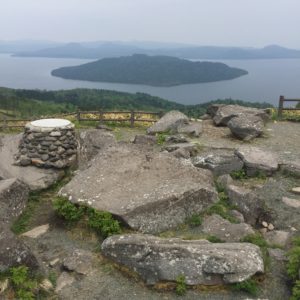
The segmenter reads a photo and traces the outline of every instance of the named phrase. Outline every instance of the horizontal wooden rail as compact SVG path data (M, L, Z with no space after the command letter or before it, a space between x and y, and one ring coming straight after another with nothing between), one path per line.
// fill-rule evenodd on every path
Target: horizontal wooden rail
M300 99L287 99L283 96L280 96L279 101L278 112L278 116L281 120L283 113L284 110L289 111L294 111L299 110L300 112L300 108L285 108L284 106L284 102L300 102Z

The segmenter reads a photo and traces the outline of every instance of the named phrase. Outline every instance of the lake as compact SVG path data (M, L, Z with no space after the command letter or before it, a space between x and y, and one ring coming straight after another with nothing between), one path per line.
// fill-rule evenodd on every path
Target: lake
M35 58L13 57L8 54L0 54L0 86L13 88L36 89L46 89L51 90L81 88L88 88L105 89L121 91L133 93L138 92L142 92L157 96L184 104L194 104L201 103L216 99L223 99L227 98L238 99L248 101L267 102L277 105L279 96L283 94L287 98L300 98L300 59L241 60L213 60L223 62L232 67L238 67L247 70L249 74L233 80L215 82L211 83L192 84L169 87L156 87L140 85L94 82L68 80L51 76L50 72L54 69L65 66L70 66L82 64L91 61L84 59L46 58Z

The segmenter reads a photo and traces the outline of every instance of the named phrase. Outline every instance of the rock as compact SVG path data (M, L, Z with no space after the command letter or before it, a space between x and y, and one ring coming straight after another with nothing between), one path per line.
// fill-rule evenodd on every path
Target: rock
M176 157L179 158L189 159L191 155L189 150L184 148L180 148L176 150L171 153Z
M239 221L239 222L244 223L245 221L243 214L236 210L230 210L229 213L230 215Z
M300 196L300 187L294 187L294 189L293 187L291 191L296 194L299 194Z
M284 203L289 206L295 208L300 208L300 200L290 198L286 197L282 197L282 199L283 203Z
M25 265L32 269L38 269L38 263L35 257L27 246L6 227L0 224L0 272L4 271L11 267L21 265Z
M9 281L10 280L6 279L1 280L0 278L0 295L4 293L7 289L9 285Z
M274 225L270 223L268 226L268 230L270 231L274 230Z
M277 248L268 248L268 252L269 256L273 258L278 261L284 261L284 262L288 261L285 251Z
M86 275L92 269L93 261L93 256L91 252L84 250L76 249L67 257L63 260L63 266L66 270L70 271L74 271L79 274L84 275Z
M223 241L228 242L237 242L239 241L248 235L255 233L252 227L245 223L234 224L224 219L220 215L214 214L205 218L201 226L202 231L207 234L215 236Z
M242 159L244 163L246 170L248 176L254 176L258 173L262 173L270 177L278 168L278 160L275 154L271 153L272 152L267 152L255 147L242 146L235 151L236 155Z
M214 123L219 126L220 125L227 126L228 122L234 117L241 116L239 115L253 116L257 116L261 118L262 120L266 121L270 118L268 114L265 110L247 107L236 105L222 105L224 106L219 106L213 118Z
M263 220L262 225L263 227L268 228L268 223L264 221Z
M109 131L113 131L113 129L103 124L99 123L96 127L96 129L104 130Z
M227 187L232 184L233 184L233 180L231 176L228 174L224 174L226 175L222 175L217 178L217 184L222 188L225 190L227 190Z
M243 140L248 141L252 139L260 136L263 134L264 124L263 120L259 117L254 115L247 115L243 114L236 117L234 117L229 121L227 125L231 131L232 134L236 137Z
M170 135L172 136L167 136L165 140L167 144L168 142L169 144L173 143L177 144L180 143L188 143L187 137L186 139L184 136L180 135Z
M218 110L222 107L226 106L226 104L214 104L210 105L207 109L207 114L211 117L213 118L216 114Z
M241 159L235 155L233 151L227 150L213 150L206 153L197 156L192 159L192 163L197 167L204 168L211 170L215 176L218 176L231 173L233 171L237 171L243 169L243 163Z
M264 237L269 244L272 244L277 245L283 247L285 247L289 241L290 240L291 234L288 232L286 231L275 230L267 232L264 235Z
M2 222L8 223L12 223L17 217L21 215L22 212L26 206L28 198L29 190L27 186L16 178L4 180L0 180L0 208L1 206L0 215L0 226Z
M72 284L74 281L75 280L73 276L66 272L62 272L60 276L59 276L57 280L56 285L55 291L56 293L60 291L65 287Z
M33 238L35 239L36 238L47 232L49 229L49 224L44 224L46 225L42 225L34 228L33 229L22 234L22 236Z
M153 125L147 129L147 133L151 135L153 135L157 133L162 133L166 132L175 133L177 132L177 128L181 125L185 125L188 124L189 120L187 116L182 113L178 111L171 111L167 113Z
M26 156L21 155L19 161L20 159L20 165L23 166L27 166L31 164L31 159Z
M147 284L152 285L158 282L165 281L175 281L179 275L184 275L187 285L197 285L199 284L210 285L239 282L246 280L255 274L264 272L264 266L260 249L255 245L247 243L210 243L204 240L195 240L191 241L176 239L164 239L149 235L133 234L117 235L107 238L102 244L101 248L103 254L114 261L131 269L138 273Z
M14 135L10 136L8 135L0 138L0 173L3 178L7 179L12 178L16 178L25 183L31 190L35 190L44 189L52 185L64 175L63 171L51 169L39 169L32 166L23 167L14 165L14 155L18 150L18 145L21 139L22 135Z
M203 120L210 120L211 118L212 117L208 114L205 114L201 116L200 119Z
M112 133L99 130L95 129L91 129L80 132L78 139L79 147L78 161L79 167L81 169L86 168L89 161L98 154L100 150L116 145L116 141L115 137Z
M53 267L61 260L58 258L57 258L53 259L53 260L49 262L49 266L52 267Z
M196 144L188 143L181 143L177 144L165 145L163 148L163 150L167 150L168 152L172 152L180 149L186 151L187 153L188 151L191 157L197 153L197 146Z
M133 141L134 144L149 145L153 145L157 144L157 140L156 136L142 135L136 135Z
M109 211L134 229L142 232L153 233L163 231L183 223L186 218L196 213L201 212L217 201L217 194L214 187L212 174L208 171L196 168L190 164L187 164L167 153L148 151L144 148L136 145L124 143L101 152L96 156L91 167L80 172L61 190L60 194L68 197L75 203L88 205L98 210Z
M267 228L263 227L265 228L260 228L259 230L261 234L264 234L268 232Z
M295 161L292 163L282 163L280 167L283 172L289 175L291 175L295 177L300 178L300 161Z
M200 122L192 122L194 123L186 124L180 124L177 129L177 132L193 136L195 137L199 137L202 132L202 123Z
M40 285L40 288L47 292L48 292L54 288L50 280L46 279L45 279L40 283L39 287Z
M245 219L247 223L251 224L252 226L256 226L259 221L265 218L269 214L265 209L265 204L263 200L259 197L251 190L241 187L233 185L229 185L227 189L228 197L231 204L236 206L239 211L243 214Z

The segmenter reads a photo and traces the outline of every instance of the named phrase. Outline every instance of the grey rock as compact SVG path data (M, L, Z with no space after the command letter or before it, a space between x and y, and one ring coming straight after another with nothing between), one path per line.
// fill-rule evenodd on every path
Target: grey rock
M27 166L31 164L31 159L26 156L20 156L19 161L21 166Z
M269 244L273 244L285 247L290 240L291 236L290 232L278 230L272 230L274 231L269 231L264 234L264 237Z
M270 152L264 151L256 147L242 146L235 151L236 155L241 158L244 163L246 170L247 176L255 176L259 172L264 174L270 176L277 171L278 167L278 159L276 155Z
M237 242L245 237L250 234L254 234L255 233L252 227L245 223L234 224L224 219L220 216L214 213L213 215L206 217L201 225L201 229L204 233L215 236L223 241L228 242Z
M211 170L215 176L218 176L231 173L233 171L240 171L243 167L243 162L239 157L235 155L233 151L229 150L212 150L208 152L197 156L192 159L192 163L197 167L204 168Z
M289 175L291 175L295 177L300 178L300 161L295 161L291 162L287 162L280 165L280 170Z
M296 208L300 208L300 200L295 199L286 197L282 197L282 199L283 203L290 207Z
M286 255L286 252L284 250L276 248L268 248L268 252L269 256L278 261L284 261L284 262L288 261L288 259Z
M186 164L167 153L148 152L145 148L132 144L126 145L125 143L108 149L104 149L94 158L93 163L88 169L81 171L61 190L60 194L68 197L75 203L88 205L98 210L108 211L122 220L132 228L142 232L153 233L163 231L176 226L193 214L199 213L217 201L217 194L213 185L213 178L209 171L196 168L190 164Z
M32 166L23 167L14 165L14 155L18 150L18 146L22 135L17 135L9 136L3 136L0 142L0 173L2 177L6 179L13 178L17 178L25 183L31 190L35 190L47 188L54 183L64 175L64 173L58 170L46 169L39 169Z
M293 188L292 188L291 192L292 190L292 193L299 195L300 195L300 187L295 187Z
M75 280L75 278L68 273L66 272L62 272L60 276L58 278L56 284L55 293L59 292L65 287L72 284Z
M93 258L94 258L92 253L88 251L80 249L76 249L67 257L63 260L63 267L69 271L74 271L79 274L85 275L89 273L91 271L93 264Z
M137 272L147 284L152 285L158 282L165 281L175 281L179 275L185 276L186 282L189 285L203 284L208 285L239 282L246 280L255 274L264 272L264 268L263 261L260 250L256 245L245 243L210 243L204 240L197 240L191 241L176 239L164 239L153 236L137 234L119 235L110 237L104 241L101 247L103 254L114 261L127 267Z
M234 182L232 178L229 174L225 174L220 176L217 178L217 184L222 188L225 190L227 190L227 187L232 184L234 183L232 182Z
M0 272L4 271L11 267L21 265L26 265L32 269L38 268L38 263L35 257L27 246L6 227L0 224Z
M171 153L176 157L179 158L189 159L191 155L189 150L184 148L180 148L176 150Z
M263 133L264 128L264 124L263 120L259 117L254 115L249 115L243 114L236 117L234 117L229 121L227 125L231 131L232 134L236 137L243 140L248 141L254 138L261 136Z
M213 118L216 114L218 110L222 107L227 106L224 104L214 104L210 105L207 109L207 113L209 116Z
M205 114L201 116L200 119L203 120L210 120L211 118L212 117L208 114Z
M49 159L49 155L47 154L43 154L41 157L41 158L43 161L47 161Z
M203 129L202 126L202 122L192 122L188 124L180 124L177 128L177 132L180 133L190 135L195 137L199 137L201 134Z
M167 144L168 143L170 144L175 143L175 144L182 143L188 143L188 139L182 135L169 135L171 136L167 136L165 140Z
M167 152L172 152L180 149L184 150L190 153L191 156L195 155L197 152L197 145L190 143L179 143L177 144L165 145L163 148L163 149L169 151Z
M22 212L26 206L28 198L29 189L24 183L14 178L11 179L3 180L0 181L0 208L1 206L0 215L0 226L2 222L10 223L14 221Z
M231 204L236 206L238 210L244 215L245 221L253 226L261 222L259 221L270 218L268 215L268 211L266 211L266 206L264 200L257 196L252 190L237 186L233 185L229 185L227 189L229 200Z
M49 224L44 224L46 225L42 225L34 228L29 231L26 232L21 235L23 236L35 239L36 238L46 233L49 229Z
M157 142L157 138L154 136L145 135L139 134L140 135L136 135L133 141L134 144L149 145L155 145Z
M220 125L227 126L228 122L234 117L236 117L242 115L248 115L248 116L252 115L260 117L262 120L266 121L270 118L268 114L265 110L247 107L236 105L222 105L224 106L219 106L213 118L214 123L219 126Z
M187 116L182 113L178 111L171 111L167 113L159 120L153 125L147 129L147 133L153 135L157 133L171 132L175 133L177 132L177 128L181 125L188 124L189 120Z
M50 133L50 137L61 137L62 135L63 134L59 131L53 131L51 132Z
M245 222L245 218L244 218L243 214L236 210L231 210L230 209L229 214L240 222L243 223Z

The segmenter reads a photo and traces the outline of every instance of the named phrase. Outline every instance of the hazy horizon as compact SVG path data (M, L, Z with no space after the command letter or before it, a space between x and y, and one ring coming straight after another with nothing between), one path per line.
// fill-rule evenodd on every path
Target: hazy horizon
M76 42L106 41L117 42L152 42L175 43L190 45L250 47L261 48L268 45L278 45L289 48L300 49L300 43L298 13L300 9L300 1L296 0L246 0L238 2L234 0L171 0L66 0L62 1L54 0L44 0L40 2L33 0L1 0L0 40L9 41L29 40L34 41L51 41L63 43Z

